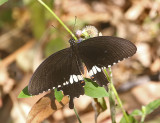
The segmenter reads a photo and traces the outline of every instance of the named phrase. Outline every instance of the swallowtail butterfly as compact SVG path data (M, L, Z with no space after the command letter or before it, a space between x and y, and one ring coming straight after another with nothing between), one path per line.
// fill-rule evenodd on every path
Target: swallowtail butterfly
M45 91L46 91L57 88L57 90L62 90L64 94L65 95L69 95L70 99L69 106L71 109L75 106L74 105L73 101L74 97L79 97L80 95L84 95L84 90L83 86L85 85L82 75L84 73L83 64L84 63L86 67L91 78L92 79L97 82L98 86L107 86L108 82L107 78L106 77L103 72L103 68L111 66L117 63L126 58L130 57L135 54L135 53L137 49L135 45L131 42L125 39L109 36L97 36L99 37L95 37L84 40L80 42L76 43L74 39L69 39L70 47L59 51L53 54L41 63L34 73L29 83L28 90L28 92L32 95L37 95Z

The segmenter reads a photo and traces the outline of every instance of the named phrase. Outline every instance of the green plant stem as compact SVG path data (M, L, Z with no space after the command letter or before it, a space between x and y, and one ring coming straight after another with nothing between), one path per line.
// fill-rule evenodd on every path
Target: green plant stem
M115 103L115 96L112 90L110 85L108 85L109 87L108 86L109 90L108 88L109 97L109 101L110 107L111 117L112 123L116 123L116 118L115 120L116 112L115 106L116 108Z
M108 80L109 80L110 84L110 87L114 94L121 109L125 118L126 122L129 123L129 120L127 115L124 109L121 101L115 88L113 84L112 76L112 72L110 67L109 66L110 76ZM108 74L105 68L104 71L108 79L108 75Z
M146 107L144 106L142 106L142 113L143 113L141 118L141 122L139 123L144 123L144 122L146 115Z
M141 118L141 122L139 123L144 123L144 122L146 115L146 107L144 106L142 106L142 113L143 113Z
M112 82L111 85L110 85L114 93L117 100L122 111L127 123L129 123L129 120L127 115L124 109L121 101L115 88Z
M144 123L145 118L145 114L143 114L141 118L141 122L139 123Z
M113 84L112 77L112 72L110 67L109 66L110 76L111 74L110 79L110 85L113 91L118 103L119 103L119 105L122 111L124 116L127 123L129 123L129 120L127 115L124 109L121 101L115 88Z
M56 21L60 21L59 22L71 35L75 40L76 42L77 40L76 36L72 33L72 32L61 20L48 6L41 0L38 0L38 2L42 4L53 16L58 20Z
M115 96L112 90L111 85L110 83L108 86L109 102L110 106L111 117L112 123L116 123L116 118L115 120L116 112L115 100ZM108 75L107 71L106 70L105 68L104 70L105 74L109 82L111 83L111 81L112 77ZM111 76L111 73L110 74Z
M79 122L80 123L82 123L78 114L75 107L74 106L74 111Z

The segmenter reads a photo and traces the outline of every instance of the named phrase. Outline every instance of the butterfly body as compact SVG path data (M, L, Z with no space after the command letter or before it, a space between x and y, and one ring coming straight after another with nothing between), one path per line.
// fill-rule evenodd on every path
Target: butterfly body
M63 91L64 95L69 95L70 97L70 103L69 107L72 108L74 107L73 101L74 97L79 97L79 96L84 94L84 89L83 87L85 83L84 82L82 75L84 72L83 65L84 63L92 80L95 80L99 85L100 86L107 86L108 82L107 78L106 77L103 72L103 68L106 67L110 66L117 63L125 58L127 58L135 54L136 50L136 46L131 42L125 39L109 36L98 36L100 37L96 37L85 40L78 43L76 43L74 39L69 39L70 47L59 51L55 53L50 56L44 61L41 64L34 73L30 81L29 86L29 93L33 95L36 95L43 92L43 91L47 91L50 89L54 89L56 88Z

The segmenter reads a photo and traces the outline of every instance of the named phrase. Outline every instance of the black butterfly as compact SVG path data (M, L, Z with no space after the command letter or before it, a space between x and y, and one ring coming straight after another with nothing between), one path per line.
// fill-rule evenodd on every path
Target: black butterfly
M102 70L105 66L106 67L113 65L126 58L130 57L135 53L137 49L135 45L131 42L125 39L109 36L98 36L100 37L96 37L85 40L79 43L75 43L74 39L69 39L70 47L59 51L53 54L43 61L34 73L30 81L28 88L29 93L32 95L36 95L45 91L51 90L56 88L63 91L64 95L69 95L70 97L69 107L73 109L74 105L73 101L74 97L79 97L79 96L84 94L84 90L83 86L85 85L82 75L84 73L83 64L84 63L91 77L91 79L93 79L97 82L99 86L107 86L108 82L108 81L104 74Z

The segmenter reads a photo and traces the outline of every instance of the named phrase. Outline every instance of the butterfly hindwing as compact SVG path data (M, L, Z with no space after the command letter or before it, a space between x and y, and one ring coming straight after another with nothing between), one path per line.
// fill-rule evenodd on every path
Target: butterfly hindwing
M91 68L89 67L87 66L89 66L87 62L85 63L88 70L89 76L90 76L92 80L97 82L99 86L104 86L102 85L107 86L108 82L109 84L108 80L103 71L103 68L99 67L95 65Z
M71 48L66 48L66 49L59 51L53 54L46 59L37 69L34 73L31 79L28 87L29 89L29 93L33 95L36 95L43 92L43 91L47 91L51 89L57 88L57 90L62 90L64 94L65 95L69 95L70 97L70 108L73 108L73 98L75 97L79 97L79 96L84 94L84 90L81 84L81 81L83 81L83 78L81 77L81 73L78 67L76 55L74 53Z

